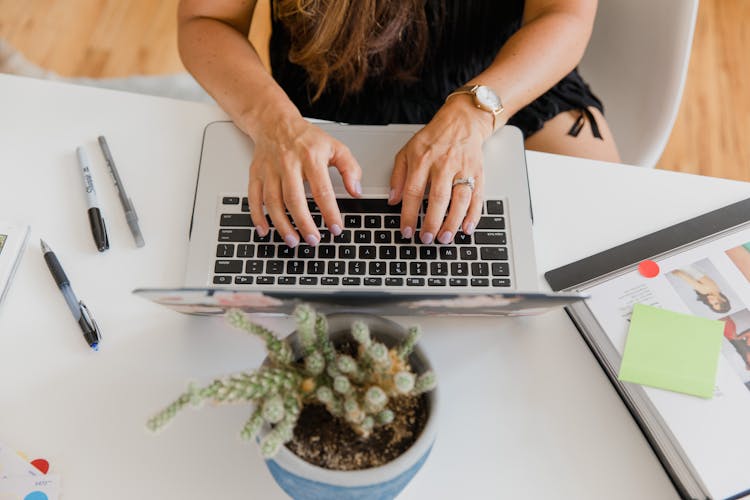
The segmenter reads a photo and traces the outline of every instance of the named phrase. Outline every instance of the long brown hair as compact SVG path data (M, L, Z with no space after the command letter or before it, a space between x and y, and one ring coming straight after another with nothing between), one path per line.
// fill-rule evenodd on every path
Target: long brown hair
M373 75L386 75L390 78L406 81L413 79L423 60L428 42L428 27L425 12L425 0L276 0L274 14L288 30L291 37L290 62L302 66L307 72L314 89L313 102L319 98L327 86L333 83L344 96L361 90L367 77Z

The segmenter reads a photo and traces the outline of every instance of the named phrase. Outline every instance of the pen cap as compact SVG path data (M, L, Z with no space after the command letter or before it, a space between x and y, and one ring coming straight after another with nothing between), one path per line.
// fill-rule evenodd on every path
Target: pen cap
M105 223L98 208L88 208L88 216L93 236L98 250L103 251L109 248L109 244L108 235Z

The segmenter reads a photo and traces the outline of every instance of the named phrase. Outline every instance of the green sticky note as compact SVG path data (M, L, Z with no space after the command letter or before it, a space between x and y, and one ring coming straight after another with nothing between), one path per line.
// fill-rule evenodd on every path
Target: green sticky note
M710 398L713 394L724 326L723 322L674 312L637 303L634 307L619 374L619 380Z

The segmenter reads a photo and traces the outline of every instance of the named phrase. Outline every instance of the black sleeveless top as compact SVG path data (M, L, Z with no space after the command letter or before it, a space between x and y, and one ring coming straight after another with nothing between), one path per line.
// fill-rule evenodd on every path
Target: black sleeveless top
M430 38L424 62L414 82L393 81L384 76L367 77L361 92L342 98L342 93L333 85L326 88L318 100L311 102L315 89L311 86L304 68L289 62L290 36L285 26L273 17L270 44L270 59L273 76L304 116L354 124L427 123L442 105L447 95L481 72L492 63L501 47L521 26L524 4L524 0L425 0L425 6ZM548 91L510 118L509 124L519 127L526 137L541 129L545 122L563 111L579 110L590 119L595 136L599 133L588 107L593 106L603 111L602 104L592 93L575 69ZM580 127L571 129L571 135L577 135Z

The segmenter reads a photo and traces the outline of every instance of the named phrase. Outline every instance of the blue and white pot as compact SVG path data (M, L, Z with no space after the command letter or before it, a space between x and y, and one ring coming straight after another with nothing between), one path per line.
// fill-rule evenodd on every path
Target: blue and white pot
M397 458L381 466L353 471L341 471L325 469L304 461L284 446L273 459L266 460L266 464L279 486L294 499L307 500L392 499L404 488L425 462L430 452L437 433L437 388L426 394L428 402L428 419L422 432L413 445ZM335 342L340 338L349 335L352 322L358 320L365 322L369 327L373 338L390 347L402 342L408 331L399 324L378 316L341 313L327 315L331 339ZM418 345L410 357L411 368L418 374L431 369L431 365ZM294 348L296 344L296 332L291 334L289 340Z

